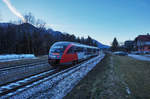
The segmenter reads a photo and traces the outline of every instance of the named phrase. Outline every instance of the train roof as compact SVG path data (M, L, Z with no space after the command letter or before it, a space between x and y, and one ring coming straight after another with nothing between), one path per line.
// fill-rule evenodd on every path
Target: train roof
M91 46L87 45L74 42L62 41L58 41L60 42L56 42L55 44L59 44L68 45L70 44L80 47L92 48L99 49L98 47Z

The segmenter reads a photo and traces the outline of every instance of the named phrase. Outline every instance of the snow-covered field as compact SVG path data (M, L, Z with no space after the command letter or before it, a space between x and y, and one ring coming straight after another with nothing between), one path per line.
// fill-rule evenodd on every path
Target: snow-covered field
M15 54L11 54L7 55L0 55L0 62L4 62L17 60L26 59L34 58L36 57L32 54L17 54L19 55Z
M128 54L128 56L132 57L138 60L149 61L150 61L150 57L146 56L138 55L132 54Z

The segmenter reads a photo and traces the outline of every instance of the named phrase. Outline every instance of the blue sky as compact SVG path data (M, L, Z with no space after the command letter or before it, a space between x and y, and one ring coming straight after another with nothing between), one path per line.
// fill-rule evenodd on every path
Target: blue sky
M110 44L115 36L119 40L117 41L122 42L126 40L130 40L134 39L137 35L144 34L150 32L150 1L148 0L9 0L12 4L20 13L25 14L29 12L31 12L36 18L41 19L43 20L55 30L56 30L69 33L78 36L82 36L87 37L88 35L97 40L105 44L111 45ZM1 20L0 22L9 22L10 20L14 21L19 19L15 16L15 15L11 13L5 4L0 0L0 10Z

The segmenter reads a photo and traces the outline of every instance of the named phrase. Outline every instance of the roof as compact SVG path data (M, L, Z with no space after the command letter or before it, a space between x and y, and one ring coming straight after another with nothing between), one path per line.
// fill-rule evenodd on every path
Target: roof
M149 34L147 35L140 35L137 37L136 37L135 41L139 40L142 41L150 41L150 35Z
M72 45L84 47L93 48L100 49L97 47L87 45L74 42L64 41L58 41L60 42L55 42L55 44L63 44L67 45L72 44Z

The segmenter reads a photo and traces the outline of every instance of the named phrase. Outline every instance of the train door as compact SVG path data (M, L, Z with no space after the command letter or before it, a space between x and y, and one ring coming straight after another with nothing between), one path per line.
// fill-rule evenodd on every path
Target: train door
M79 47L78 48L77 46L76 51L78 58L79 62L80 61L84 60L85 55L84 54L83 48Z
M77 58L77 54L75 52L75 47L73 46L71 46L68 50L65 56L65 61L68 62L72 62L78 60Z

